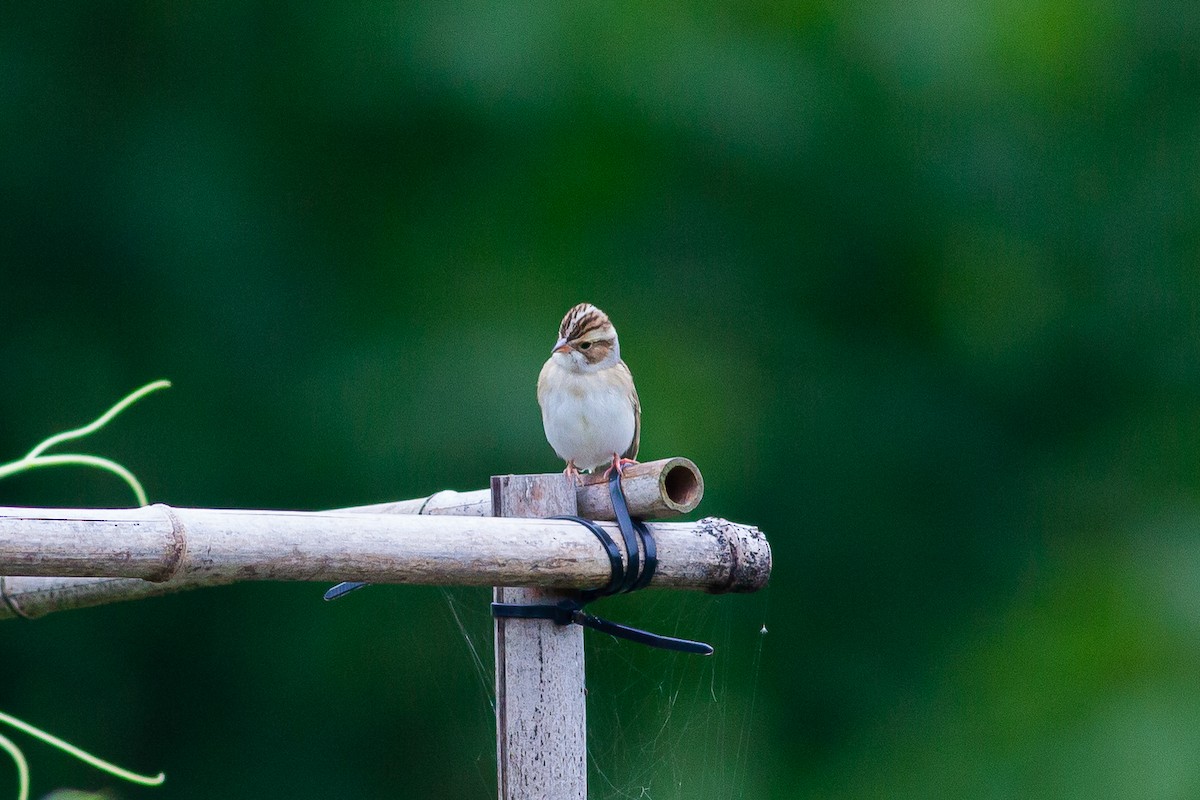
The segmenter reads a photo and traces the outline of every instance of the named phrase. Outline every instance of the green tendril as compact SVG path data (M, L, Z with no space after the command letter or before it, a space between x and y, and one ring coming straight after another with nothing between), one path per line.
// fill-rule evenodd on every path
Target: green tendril
M95 456L80 454L43 455L49 448L66 441L81 438L97 431L128 407L149 393L172 386L168 380L157 380L138 389L124 398L93 422L83 427L51 436L36 446L23 458L0 466L0 479L40 467L72 465L91 467L111 472L119 477L131 488L139 506L148 504L146 493L140 483L130 471L113 461Z
M28 800L29 792L29 771L27 762L20 748L7 737L0 735L0 749L7 751L14 761L17 769L18 779L18 800Z
M158 380L144 386L127 396L94 421L83 427L51 436L36 446L23 458L0 466L0 479L36 468L70 465L84 466L111 472L123 480L133 490L139 505L147 505L147 497L141 484L129 470L112 460L96 456L80 454L66 454L44 455L45 451L60 443L84 437L100 429L125 409L149 393L171 386L167 380ZM0 722L5 723L100 770L123 780L146 786L156 786L164 783L165 775L145 776L129 771L94 756L67 742L0 711ZM29 772L27 762L21 749L7 737L0 735L0 748L9 754L15 762L18 775L18 800L29 800Z
M95 768L121 779L144 786L159 786L165 781L165 774L160 772L157 776L144 776L124 769L94 756L67 742L0 711L0 721L9 725L86 763ZM17 764L22 793L17 800L26 800L28 793L28 769L21 751L8 739L0 736L0 745L12 755Z

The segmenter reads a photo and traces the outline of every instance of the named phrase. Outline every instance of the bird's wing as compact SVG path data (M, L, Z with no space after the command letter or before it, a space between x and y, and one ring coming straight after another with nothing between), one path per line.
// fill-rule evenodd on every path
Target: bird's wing
M553 363L553 359L548 359L543 366L539 374L537 385L537 399L544 415L546 404L546 397L549 392L550 382L553 380L552 373L556 367Z
M629 383L630 395L634 417L634 434L629 448L623 453L621 458L636 459L640 441L640 421L641 411L640 400L629 369L625 362L619 361L619 367L623 372Z

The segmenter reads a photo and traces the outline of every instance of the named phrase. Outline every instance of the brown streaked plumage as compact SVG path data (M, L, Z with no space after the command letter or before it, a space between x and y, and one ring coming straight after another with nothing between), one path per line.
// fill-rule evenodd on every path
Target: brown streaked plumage
M611 329L611 323L606 314L589 303L580 303L569 310L560 324L559 333L560 338L577 339L590 332L606 327Z

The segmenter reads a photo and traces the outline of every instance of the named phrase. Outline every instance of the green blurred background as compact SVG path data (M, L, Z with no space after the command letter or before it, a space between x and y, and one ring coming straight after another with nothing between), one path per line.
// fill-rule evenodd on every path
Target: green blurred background
M617 3L6 3L0 16L0 461L18 457L47 435L87 422L134 387L163 376L176 385L133 408L82 448L117 458L141 476L153 500L191 506L320 509L483 487L490 474L560 469L541 431L533 385L567 307L588 299L612 315L644 402L642 458L689 455L706 474L704 512L761 525L774 545L775 571L767 593L730 599L650 593L610 604L611 617L714 642L719 654L702 662L588 636L593 798L1192 798L1200 795L1200 392L1197 352L1200 12L1157 2ZM316 585L246 585L0 624L0 707L134 769L169 773L161 790L122 786L31 744L35 789L111 787L123 797L493 797L487 593L379 587L326 606ZM0 483L2 505L126 505L130 494L109 475L44 471Z

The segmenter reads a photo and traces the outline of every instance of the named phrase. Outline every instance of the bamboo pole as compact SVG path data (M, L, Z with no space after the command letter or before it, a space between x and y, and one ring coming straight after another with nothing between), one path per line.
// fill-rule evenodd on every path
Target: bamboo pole
M605 550L585 527L569 520L374 515L361 513L191 509L155 505L137 509L92 510L0 508L0 571L22 575L94 577L133 577L156 582L191 576L217 579L303 581L359 580L381 583L440 585L517 585L580 589L600 587L610 575ZM765 540L756 529L710 518L699 522L647 524L657 540L659 564L652 586L715 592L754 590L766 576L759 571L768 552ZM598 523L619 539L616 523Z
M558 625L550 620L495 619L495 649L498 793L500 800L586 800L586 704L585 700L583 628L576 625ZM492 481L492 507L498 517L540 518L555 515L576 513L576 495L558 476L532 475L493 476ZM494 589L495 602L525 604L553 604L571 593L553 589L500 587Z
M248 580L323 581L357 580L384 583L442 585L516 585L582 589L602 586L609 577L609 562L602 547L585 527L571 521L349 513L186 509L158 505L128 510L0 509L0 574L54 577L121 577L157 581L182 581L196 585ZM755 528L710 518L693 523L648 523L658 543L659 567L651 586L714 592L752 591L764 585L770 569L770 551L764 536ZM620 541L615 523L602 523ZM7 609L12 616L12 594L6 593Z
M207 586L231 583L233 579L219 579L210 575L178 576L167 582L154 582L133 578L100 578L21 576L0 577L0 620L17 616L33 619L53 612L150 597ZM703 478L696 465L687 458L675 457L628 466L623 473L623 485L632 514L639 518L658 519L691 512L703 497ZM491 489L463 492L445 490L422 498L341 509L350 512L388 514L451 515L486 517L492 514ZM575 492L580 515L593 519L612 520L613 514L606 485L601 475L587 475Z
M41 576L2 576L0 580L0 620L15 618L35 619L57 611L64 611L145 598L161 596L186 590L232 583L232 579L220 580L195 576L158 583L134 578L112 578Z
M640 519L662 519L689 513L699 505L704 491L702 475L694 463L687 458L676 457L627 466L622 473L622 483L631 515ZM359 507L352 509L360 512L474 516L488 517L493 515L491 489L464 492L442 491L428 497ZM612 520L614 516L605 478L599 473L581 476L582 483L575 488L577 514L589 519Z

